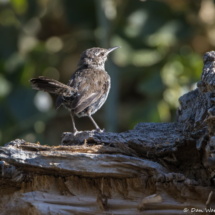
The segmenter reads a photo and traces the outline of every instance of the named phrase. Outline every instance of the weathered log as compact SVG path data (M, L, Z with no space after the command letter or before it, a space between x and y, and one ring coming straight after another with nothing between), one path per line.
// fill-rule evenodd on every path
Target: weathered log
M209 52L204 55L204 66L201 81L197 83L198 88L179 98L180 106L177 111L177 119L175 123L138 123L133 130L119 133L88 131L78 133L76 136L68 132L63 134L61 145L56 147L30 143L23 140L15 140L0 148L0 196L0 214L103 214L184 214L194 212L204 214L214 214L210 211L215 211L215 99L215 52Z

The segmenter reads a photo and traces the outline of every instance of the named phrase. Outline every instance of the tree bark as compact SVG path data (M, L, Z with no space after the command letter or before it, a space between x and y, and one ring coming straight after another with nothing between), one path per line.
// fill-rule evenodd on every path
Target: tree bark
M202 214L214 214L215 210L215 112L215 51L205 53L203 71L201 79L198 83L196 89L179 98L180 105L177 111L177 119L175 123L138 123L133 130L118 133L87 131L79 133L75 136L71 133L64 133L60 146L46 146L17 139L0 148L0 175L0 214L33 214L60 214L64 215L71 214L153 214L194 214L194 212Z

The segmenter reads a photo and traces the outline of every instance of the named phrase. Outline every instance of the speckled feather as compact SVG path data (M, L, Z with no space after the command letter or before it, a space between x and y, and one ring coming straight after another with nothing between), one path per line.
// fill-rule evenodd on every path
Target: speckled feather
M76 91L78 91L73 88L59 82L53 79L46 78L46 77L41 76L38 78L34 78L30 80L33 89L39 90L51 93L68 97L72 96Z
M71 114L75 114L79 117L86 116L90 116L100 109L106 100L110 89L110 77L105 70L105 62L109 53L114 50L118 48L118 47L108 49L98 48L94 48L88 49L82 53L81 57L78 64L78 68L69 81L66 85L59 82L55 80L42 77L30 80L34 89L41 90L46 92L58 94L59 95L56 102L56 108L58 108L62 105L71 111ZM96 126L99 129L95 122L93 122ZM75 132L76 130L75 126L74 128Z
M104 54L108 49L96 48L91 48L82 53L80 60L78 64L78 69L72 76L67 85L77 90L77 94L69 100L63 96L57 100L56 104L57 108L62 104L68 109L73 109L75 114L79 117L88 115L87 114L88 111L90 114L94 114L103 104L106 100L110 89L110 77L105 70L104 64L108 57ZM101 105L100 99L103 103Z
M102 97L102 95L108 93L110 88L110 78L108 74L103 70L101 70L90 68L92 69L80 69L76 71L70 80L68 84L72 87L76 89L78 89L78 93L75 97L71 103L71 109L74 109L74 113L77 114L79 113L89 106L94 103ZM92 109L91 112L95 112Z

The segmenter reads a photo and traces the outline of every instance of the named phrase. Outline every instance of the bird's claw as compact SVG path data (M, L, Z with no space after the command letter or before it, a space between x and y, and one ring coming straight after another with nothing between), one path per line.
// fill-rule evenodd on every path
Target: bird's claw
M77 129L74 129L73 136L76 136L79 132Z
M95 130L100 133L102 132L105 132L105 129L101 129L99 128Z

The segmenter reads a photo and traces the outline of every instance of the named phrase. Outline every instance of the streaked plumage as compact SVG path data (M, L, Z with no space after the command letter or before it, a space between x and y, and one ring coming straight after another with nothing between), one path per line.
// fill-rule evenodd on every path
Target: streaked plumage
M56 102L56 108L58 108L62 105L69 110L70 110L73 123L74 131L76 134L77 130L75 126L73 114L77 115L78 117L89 116L98 131L102 131L100 129L91 116L93 114L102 107L107 98L110 88L110 77L105 70L105 62L107 59L107 55L112 51L118 48L118 47L108 49L98 48L94 48L88 49L82 53L80 60L78 64L78 69L72 76L67 85L61 83L55 80L43 77L35 78L30 80L32 84L33 89L41 90L47 92L57 94L59 95Z

